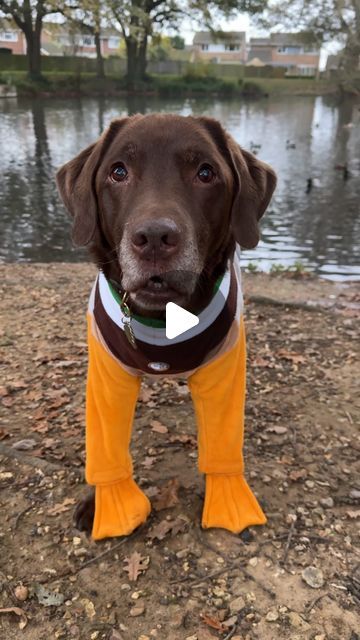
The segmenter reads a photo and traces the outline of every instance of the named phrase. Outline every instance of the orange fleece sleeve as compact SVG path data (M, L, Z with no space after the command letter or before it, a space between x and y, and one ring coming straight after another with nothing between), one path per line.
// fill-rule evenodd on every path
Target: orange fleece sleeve
M92 325L93 319L89 314L88 325L89 361L86 396L86 479L89 484L95 485L95 515L92 534L94 539L129 534L146 519L150 511L150 502L132 479L132 463L129 449L135 408L140 386L140 378L126 372L106 350L94 334Z
M203 528L220 527L238 533L250 525L265 524L266 518L244 477L243 452L245 391L246 387L246 345L244 323L241 319L239 339L232 350L197 370L189 379L189 385L195 408L198 426L199 470L206 474L206 487L202 523Z

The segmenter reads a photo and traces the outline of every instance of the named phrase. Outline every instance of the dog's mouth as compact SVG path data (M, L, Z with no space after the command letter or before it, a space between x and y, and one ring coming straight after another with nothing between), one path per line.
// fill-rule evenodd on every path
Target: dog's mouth
M188 279L178 272L170 272L165 274L158 274L152 275L138 284L129 291L130 297L137 306L150 310L163 310L168 302L173 302L181 305L185 303L192 293L193 287Z

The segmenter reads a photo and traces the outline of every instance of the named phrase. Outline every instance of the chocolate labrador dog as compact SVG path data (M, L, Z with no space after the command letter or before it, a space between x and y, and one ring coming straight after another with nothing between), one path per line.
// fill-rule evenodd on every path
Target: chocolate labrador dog
M149 502L134 481L128 451L132 419L140 377L144 374L181 374L187 377L195 405L199 431L199 467L207 475L203 526L220 526L234 531L265 522L265 517L243 477L242 445L245 349L242 322L241 292L235 247L254 248L259 240L259 221L268 205L276 184L275 174L270 167L240 147L215 119L204 117L185 117L169 114L150 114L122 118L113 121L101 137L58 171L57 184L63 201L73 220L72 238L76 245L87 247L100 272L89 303L89 336L90 358L87 398L87 481L96 486L96 493L84 499L76 508L75 523L79 529L93 531L94 538L127 534L145 520L150 508ZM200 316L201 322L195 333L170 344L164 334L165 307L168 302L173 302ZM210 382L216 386L207 396Z

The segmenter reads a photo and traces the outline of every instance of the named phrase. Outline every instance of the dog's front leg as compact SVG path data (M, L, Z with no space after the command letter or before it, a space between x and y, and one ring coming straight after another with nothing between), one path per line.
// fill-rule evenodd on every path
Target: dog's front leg
M245 479L243 459L244 413L246 378L246 349L244 324L241 320L239 338L235 347L227 353L195 372L189 379L189 386L195 407L198 427L199 470L206 474L206 487L202 523L203 528L219 527L238 533L250 525L265 524L266 518Z
M95 485L95 512L92 533L94 539L130 534L138 526L145 521L150 511L150 502L132 478L132 462L129 450L135 407L140 387L140 378L129 374L119 364L106 350L101 343L91 317L89 317L88 331L89 359L86 399L86 479L89 484Z

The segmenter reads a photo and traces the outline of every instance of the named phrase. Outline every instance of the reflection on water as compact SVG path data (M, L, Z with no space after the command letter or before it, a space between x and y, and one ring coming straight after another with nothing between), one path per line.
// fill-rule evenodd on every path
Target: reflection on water
M360 197L360 107L350 100L340 102L328 97L310 97L274 98L259 101L181 100L162 100L154 98L133 97L127 99L17 100L3 100L0 104L0 161L1 259L8 261L78 261L86 258L86 252L72 249L70 241L70 224L55 188L54 173L59 166L97 138L112 118L136 112L169 111L184 115L205 114L218 118L241 145L251 150L259 145L258 156L273 166L278 173L279 185L262 225L262 241L256 250L244 252L244 261L256 262L261 269L268 269L273 262L290 265L297 261L303 262L324 277L360 279L359 253L360 239L359 203ZM344 180L343 165L348 166L349 178ZM312 189L307 193L307 180L312 177Z

